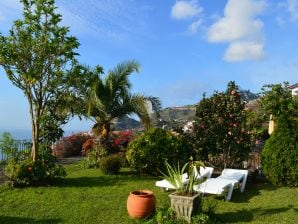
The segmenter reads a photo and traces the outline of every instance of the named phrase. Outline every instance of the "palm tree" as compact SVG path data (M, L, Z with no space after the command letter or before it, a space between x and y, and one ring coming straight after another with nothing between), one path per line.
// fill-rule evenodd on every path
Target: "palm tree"
M133 72L139 72L139 64L135 61L129 61L118 64L114 69L109 71L105 77L97 76L98 77L93 84L88 92L87 105L87 114L95 123L93 127L93 132L100 137L102 143L106 145L109 135L111 122L116 118L122 117L126 115L136 114L146 128L150 127L151 125L150 113L148 109L148 102L151 102L153 110L159 110L161 106L159 99L155 97L149 97L139 94L133 94L130 92L131 88L131 84L128 78Z

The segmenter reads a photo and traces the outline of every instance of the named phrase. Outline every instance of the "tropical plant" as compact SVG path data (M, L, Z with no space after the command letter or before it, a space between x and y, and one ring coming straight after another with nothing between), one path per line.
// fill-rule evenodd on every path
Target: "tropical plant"
M194 169L200 170L199 167L201 166L205 167L204 163L200 161L193 161L192 158L189 162L185 163L181 169L179 163L178 163L177 167L171 166L166 160L165 164L167 172L167 174L161 171L162 174L164 178L165 179L174 186L178 195L193 196L194 192L193 188L195 184L196 184L198 180L196 178L196 173ZM188 180L187 184L182 183L184 182L182 177L186 172L188 176Z
M113 70L109 71L104 78L100 76L102 71L97 70L93 71L98 75L94 82L92 87L87 91L87 114L95 123L93 127L94 133L99 136L103 145L108 145L108 141L111 123L113 119L128 115L136 114L145 126L147 128L151 125L150 116L147 105L149 101L156 105L160 105L159 100L153 97L149 97L139 94L132 94L130 91L132 86L128 78L134 72L139 72L139 64L135 61L128 61L117 65Z
M23 20L16 20L7 37L0 35L0 64L4 69L8 77L14 85L21 89L28 101L32 125L32 161L38 160L38 155L42 125L42 120L48 110L49 102L54 98L59 96L56 90L63 90L63 84L67 73L65 68L71 68L75 61L76 54L73 49L78 48L79 44L76 38L68 35L69 30L67 27L59 26L61 20L61 16L55 12L56 8L54 0L20 0L23 5Z

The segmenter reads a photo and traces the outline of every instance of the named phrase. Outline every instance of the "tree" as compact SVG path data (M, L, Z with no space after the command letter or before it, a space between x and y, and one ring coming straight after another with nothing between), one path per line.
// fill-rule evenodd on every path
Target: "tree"
M21 89L28 101L32 126L32 158L34 162L37 159L39 146L41 125L42 120L49 106L49 102L55 95L57 89L63 89L62 83L66 73L66 69L71 67L75 61L76 54L73 49L78 48L79 44L76 38L72 36L68 36L69 29L63 26L59 26L61 19L61 15L55 13L55 0L20 0L23 4L23 20L16 20L7 37L0 35L0 64L4 69L8 77L14 85Z
M210 158L224 167L235 167L240 166L241 161L247 158L250 147L250 138L251 138L246 129L246 114L244 108L244 102L241 101L238 86L236 86L234 82L230 82L226 91L224 92L215 92L214 95L209 98L204 97L202 101L198 105L196 111L196 122L194 123L195 145L199 155L200 159L208 160Z
M93 71L98 74L97 78L94 82L93 86L89 89L87 99L88 116L92 118L95 123L93 127L93 131L100 136L102 144L106 145L109 136L111 123L113 119L128 115L135 114L139 117L146 128L151 125L150 114L148 110L148 101L153 102L153 106L159 108L160 104L158 98L145 96L140 94L133 94L130 92L131 84L128 78L131 73L139 71L139 64L135 61L127 61L129 62L120 63L104 77L101 76L101 70L99 69Z
M291 92L288 88L288 82L283 84L267 85L262 88L263 92L262 93L261 102L268 116L272 113L276 125L274 130L269 139L265 143L261 159L263 174L274 184L283 184L291 186L298 186L298 136L297 132L298 126L298 104L297 97L291 95Z

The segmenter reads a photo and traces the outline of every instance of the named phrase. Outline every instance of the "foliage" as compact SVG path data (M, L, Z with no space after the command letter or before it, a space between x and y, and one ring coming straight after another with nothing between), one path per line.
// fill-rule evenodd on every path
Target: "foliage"
M192 160L184 164L182 168L180 170L179 162L177 167L171 166L167 161L165 164L167 170L167 174L161 172L166 180L173 185L176 189L177 194L182 195L184 195L189 196L187 195L193 196L194 194L193 186L194 186L197 180L196 181L195 170L194 172L195 167L205 166L204 165L201 161L194 161L191 159ZM188 183L185 185L183 181L182 175L185 173L189 174L188 175ZM186 172L187 167L188 171ZM199 168L196 170L200 170Z
M152 219L150 220L154 220L157 224L184 224L188 223L187 221L180 219L178 219L173 211L170 206L170 208L166 209L158 208L155 217ZM212 223L208 215L203 213L202 213L192 216L192 218L191 223L196 224L205 224Z
M58 24L62 21L61 16L55 12L56 8L54 0L20 0L23 5L23 20L16 20L7 37L0 35L0 64L4 69L8 77L14 85L22 90L28 101L32 125L32 158L34 161L38 159L38 152L42 126L42 120L49 111L49 102L53 103L52 99L59 98L59 94L64 90L63 84L66 76L66 68L71 68L75 61L76 54L73 49L78 48L79 44L76 38L68 35L69 29Z
M192 153L192 149L190 145L180 136L176 136L170 132L159 128L152 128L145 132L141 135L135 139L128 145L126 157L131 166L141 173L158 174L158 170L165 171L165 161L167 161L171 164L176 164L179 162L183 164L187 162Z
M110 145L113 149L113 151L118 151L123 148L126 148L131 140L133 139L133 132L130 130L124 130L126 131L115 132L111 132L109 139L110 143Z
M65 157L83 155L81 154L86 151L83 150L83 146L86 141L89 141L89 139L93 139L93 137L85 133L76 133L69 136L65 137L53 145L53 154L57 157Z
M122 117L126 115L136 114L141 120L146 127L150 126L150 117L147 105L148 100L159 100L155 98L146 97L140 94L131 94L131 84L128 78L134 72L138 72L140 65L135 61L129 61L117 65L113 70L109 71L105 77L100 76L103 71L95 70L94 72L97 76L93 83L92 87L88 89L86 93L87 115L94 120L93 130L96 135L100 136L101 144L108 146L108 140L111 127L111 122L116 118Z
M8 158L12 158L17 153L17 149L15 145L15 141L10 133L6 132L3 132L0 141L0 149L7 157Z
M277 127L270 138L266 142L264 148L262 152L262 160L261 158L262 166L262 170L265 175L272 183L277 184L282 184L292 186L298 186L298 136L297 131L298 125L295 126L293 123L289 123L285 118L280 117L277 122Z
M61 177L65 177L66 175L65 169L60 165L55 164L55 158L51 155L49 150L43 149L45 150L41 150L40 156L38 160L34 161L29 158L14 158L9 160L5 169L5 175L7 179L8 184L14 187L22 187L32 185L50 184L54 180Z
M262 87L262 92L261 103L264 109L267 113L268 119L269 121L269 114L273 114L274 117L285 116L289 117L289 119L297 118L298 116L298 104L297 97L292 97L290 89L287 87L289 86L287 82L281 84L270 85L266 85Z
M247 158L251 147L251 135L246 126L246 113L244 109L244 102L241 101L238 91L238 86L236 86L234 82L229 82L226 92L216 92L209 98L204 97L201 102L197 105L196 118L194 124L194 132L193 137L194 145L197 151L197 157L204 160L211 162L215 165L216 164L222 167L237 167L241 166L241 162Z
M118 174L119 171L121 167L121 161L118 155L117 154L113 154L111 155L110 155L101 159L99 165L99 166L101 170L104 174Z
M287 82L283 85L279 84L266 86L263 88L264 92L261 100L265 109L268 114L273 114L274 119L276 124L273 132L269 139L266 141L264 149L262 153L262 168L263 172L272 183L280 185L282 184L292 186L298 186L298 158L298 136L297 132L298 126L298 109L297 98L291 96L291 92L288 88Z
M108 155L106 148L100 145L93 145L90 149L86 155L86 159L82 160L80 164L83 168L98 168L101 160L102 159ZM85 142L89 142L88 140Z

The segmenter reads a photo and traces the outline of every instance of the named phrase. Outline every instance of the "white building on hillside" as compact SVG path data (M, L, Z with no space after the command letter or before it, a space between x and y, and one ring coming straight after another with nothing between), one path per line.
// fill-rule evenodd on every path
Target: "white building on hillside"
M291 89L292 93L292 95L298 95L298 83L294 84L290 86L289 85L289 89Z

